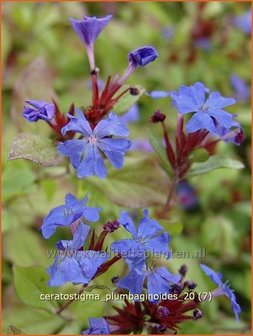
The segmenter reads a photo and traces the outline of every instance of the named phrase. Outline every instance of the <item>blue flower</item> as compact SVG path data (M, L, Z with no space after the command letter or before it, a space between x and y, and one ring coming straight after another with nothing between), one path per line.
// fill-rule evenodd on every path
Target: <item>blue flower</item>
M105 27L108 24L112 17L112 15L108 15L108 16L101 18L93 17L89 17L85 16L83 20L76 20L71 18L69 19L75 32L76 32L81 39L85 45L89 62L91 70L95 69L94 50L94 43L96 39L99 35L100 33Z
M55 231L58 226L69 226L76 221L84 217L84 219L91 221L97 221L99 218L99 211L100 209L92 207L88 207L86 206L88 199L87 194L83 199L79 200L75 198L76 197L69 193L65 197L65 204L52 209L49 213L44 219L41 229L43 237L47 239L53 235Z
M164 267L159 267L152 270L147 270L145 266L141 270L134 268L130 266L130 272L124 277L119 280L116 285L120 288L124 288L128 290L132 294L136 294L141 295L145 278L147 282L147 291L150 296L149 299L150 302L158 301L156 297L157 295L166 294L171 292L171 284L177 284L180 280L181 276L172 274Z
M222 295L226 295L229 299L231 303L234 314L236 318L236 320L239 320L239 314L241 311L240 305L237 303L236 298L234 292L230 288L228 284L222 282L222 275L221 273L217 273L209 267L203 264L199 265L206 275L210 277L210 278L214 283L218 285L218 288L212 292L212 296L214 297Z
M242 128L240 127L235 127L231 129L227 129L223 127L219 126L217 128L218 134L220 137L220 139L226 142L230 142L235 144L238 146L242 144L244 142L245 138L245 134Z
M128 59L130 63L133 67L141 66L145 66L151 62L153 62L158 56L158 54L156 50L151 46L146 46L135 49L128 54Z
M149 152L153 152L154 150L150 143L147 139L143 138L139 138L132 141L132 144L130 148L130 151L136 151Z
M73 131L81 134L83 138L79 139L68 140L63 143L60 143L57 148L60 153L61 154L70 158L71 163L76 170L78 178L83 178L92 175L96 175L102 178L106 177L107 171L101 152L104 153L114 167L118 169L122 167L124 163L124 154L131 147L131 142L123 137L128 136L129 132L125 126L120 123L117 116L111 113L110 113L108 118L100 121L93 130L91 128L83 113L79 110L77 110L77 117L69 115L70 121L66 126L62 128L62 135L69 131Z
M154 99L166 98L170 96L171 93L168 91L167 91L156 90L152 91L148 93L145 93L149 96Z
M89 318L89 320L90 328L82 332L82 334L86 334L90 335L91 334L95 335L104 334L110 334L110 332L108 324L104 318Z
M121 225L123 225L126 230L132 234L133 239L123 239L113 243L110 248L116 253L121 254L124 259L129 263L129 265L133 264L137 268L141 269L145 263L145 252L152 254L156 254L162 255L169 259L170 253L168 246L169 242L169 235L167 232L163 232L163 228L155 220L148 218L148 211L146 208L143 212L143 217L139 223L138 229L136 228L134 223L127 213L128 212L122 211L119 221Z
M241 15L240 15L235 18L235 26L237 27L247 34L250 35L252 30L252 9L250 8L249 10Z
M235 74L231 75L231 84L233 87L235 91L235 98L238 100L243 101L247 101L249 97L250 91L249 93L249 88L246 83L245 81Z
M26 119L30 122L36 122L40 119L47 121L50 121L54 116L55 112L55 108L54 104L45 102L43 101L26 100L26 104L31 105L29 106L24 106L23 117Z
M75 32L76 32L86 46L92 46L94 42L100 33L105 27L108 24L112 17L112 15L108 15L108 16L101 18L84 16L84 20L76 20L71 18L69 19Z
M198 206L198 200L197 196L196 191L187 180L182 180L176 184L176 194L179 201L183 209L187 210L185 211L190 211L196 209Z
M207 129L211 134L217 135L217 124L228 129L235 126L240 125L234 121L234 116L223 109L228 106L232 105L236 102L235 99L222 97L219 92L213 92L209 93L209 89L205 87L203 83L198 82L191 86L181 86L177 92L171 92L171 96L173 100L173 104L177 109L179 113L183 114L194 113L186 125L186 129L188 133L195 132L202 129ZM206 94L210 94L206 100Z
M120 122L126 125L129 123L134 122L135 122L139 121L140 117L139 108L137 104L134 104L126 113L119 117Z
M60 286L68 282L76 283L87 284L91 281L100 266L107 260L109 256L107 252L89 251L79 251L80 247L81 249L88 235L90 228L89 226L82 223L80 223L78 227L73 236L73 240L68 241L66 240L62 240L57 243L57 246L59 250L54 262L48 269L48 272L50 276L49 286Z

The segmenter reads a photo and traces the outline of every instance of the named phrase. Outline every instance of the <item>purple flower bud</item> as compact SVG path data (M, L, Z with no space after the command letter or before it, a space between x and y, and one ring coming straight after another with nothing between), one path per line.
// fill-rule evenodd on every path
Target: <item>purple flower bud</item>
M93 17L89 17L85 16L83 20L76 20L71 18L69 19L75 32L77 33L86 46L91 46L94 42L100 33L105 27L108 24L112 17L112 15L108 15L108 16L101 18Z
M162 319L166 319L169 315L170 313L168 308L164 306L159 306L158 308L158 312L157 312L160 318Z
M201 310L197 308L197 310L196 308L193 312L193 320L196 320L202 317L203 314Z
M103 226L103 230L111 233L118 229L120 225L119 221L117 220L115 220L111 222L109 221Z
M29 106L24 106L23 117L26 119L30 122L36 122L40 119L42 119L46 121L50 121L54 116L55 112L55 108L54 104L41 101L37 100L37 101L30 100L26 100L26 102L25 103L31 105Z
M158 110L157 111L156 110L150 120L153 123L163 122L165 120L166 116L162 113L160 112L162 111Z
M192 290L196 288L197 284L194 282L190 280L186 281L184 283L185 288L186 287L188 287L188 289Z
M184 263L180 268L178 272L179 272L179 273L182 277L186 277L185 276L187 272L188 268Z
M140 66L144 66L155 60L158 56L158 54L156 50L151 46L146 46L139 48L132 51L128 54L128 58L130 63L135 67Z

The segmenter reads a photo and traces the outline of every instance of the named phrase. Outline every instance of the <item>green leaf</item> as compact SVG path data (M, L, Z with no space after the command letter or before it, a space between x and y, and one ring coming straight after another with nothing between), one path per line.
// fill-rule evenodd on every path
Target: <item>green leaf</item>
M26 306L20 303L20 304L13 306L8 306L4 309L3 314L3 327L2 334L4 335L8 329L10 325L15 325L16 328L22 330L26 333L31 335L44 334L55 334L58 330L64 326L65 322L63 319L56 315L53 315L41 309L38 309Z
M183 229L183 225L182 222L178 221L159 220L158 220L158 222L162 225L165 230L169 232L170 235L180 234L181 233Z
M224 157L218 156L211 156L207 161L203 162L196 163L196 162L192 164L192 166L187 176L188 177L204 174L216 169L225 168L241 169L244 168L244 164L239 161L232 159Z
M155 205L163 205L166 201L166 196L169 186L169 182L167 176L154 159L148 157L128 158L126 160L124 168L120 170L111 169L107 178L102 180L95 177L92 177L86 180L94 185L106 195L113 202L121 206L133 208L140 208Z
M41 137L40 135L28 133L20 133L14 140L12 144L11 149L9 156L9 160L22 159L26 159L38 164L46 167L55 166L62 164L65 159L57 153L56 146L52 142L52 141L46 138Z
M18 296L20 300L24 303L33 307L43 309L53 314L58 306L57 301L53 300L47 301L40 298L40 294L53 294L54 290L47 285L48 275L43 267L39 266L26 267L14 266L14 278L15 288Z
M149 129L147 130L148 134L148 137L151 145L158 155L161 160L163 168L167 173L170 177L172 174L172 169L168 161L168 160L165 149L162 144L162 143L153 132Z
M36 191L36 186L35 184L36 176L29 168L29 167L17 165L15 161L15 163L8 164L4 171L2 176L3 196L3 201L5 202L14 197L27 194L27 193Z
M18 335L18 334L22 335L26 335L23 331L17 328L13 325L10 325L7 330L7 335Z
M49 261L46 256L46 251L43 246L43 242L36 233L29 229L25 228L19 228L17 229L13 229L6 233L3 238L4 252L4 257L9 261L20 266L30 266L36 264L39 260L41 265L47 266Z
M132 95L128 92L125 94L113 108L113 111L118 114L122 114L126 112L138 101L140 97L144 94L145 90L144 88L138 85L132 85L130 86L138 89L139 93L138 95ZM125 90L130 87L129 85L124 85L118 95Z

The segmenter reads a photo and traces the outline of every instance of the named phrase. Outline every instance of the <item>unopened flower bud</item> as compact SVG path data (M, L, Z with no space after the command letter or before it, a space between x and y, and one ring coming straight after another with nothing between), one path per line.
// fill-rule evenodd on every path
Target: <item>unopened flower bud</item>
M153 123L163 122L165 120L166 116L162 113L160 112L162 111L158 110L157 111L156 110L150 120Z
M196 320L202 317L203 316L203 312L199 309L198 308L194 310L193 313L193 320Z

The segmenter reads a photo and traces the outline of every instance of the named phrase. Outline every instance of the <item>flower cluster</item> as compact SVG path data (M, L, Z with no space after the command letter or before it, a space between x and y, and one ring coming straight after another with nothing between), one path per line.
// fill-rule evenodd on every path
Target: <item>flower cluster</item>
M195 281L184 280L187 270L185 265L181 267L178 274L173 274L164 266L156 267L151 260L153 256L163 256L167 261L170 257L169 243L170 239L169 233L164 231L161 225L155 220L150 218L147 209L143 210L143 215L137 228L127 212L123 211L120 216L119 220L110 221L103 226L103 230L96 240L94 229L88 248L83 248L91 229L86 220L97 221L99 217L99 209L87 207L87 196L83 199L79 200L70 194L66 194L65 205L54 208L45 218L41 229L44 237L49 239L58 226L69 226L73 236L73 240L61 240L57 242L58 252L53 264L47 269L50 276L49 286L60 286L68 282L75 284L82 284L84 289L95 278L108 270L117 261L123 257L129 268L129 273L122 278L116 277L112 280L118 291L126 291L134 296L134 302L130 303L126 298L124 308L115 308L118 314L104 318L90 318L90 328L84 331L83 334L99 334L141 332L145 327L152 333L164 334L176 331L180 322L189 319L197 320L203 315L199 307L202 300L197 293L191 294L191 300L185 300L186 293L191 293L196 287ZM212 297L224 295L229 298L237 320L241 310L234 294L227 284L221 281L221 275L205 265L200 265L203 270L219 287L211 292ZM123 227L132 235L132 239L124 239L113 242L110 248L114 253L114 257L109 260L110 254L103 249L103 244L107 235L117 230L119 226ZM144 300L139 300L146 295Z
M236 103L236 99L223 97L219 92L212 92L202 82L197 82L191 86L181 86L178 91L153 91L148 94L152 99L172 97L172 106L176 108L178 112L178 121L174 147L169 137L165 124L165 120L166 116L159 110L155 112L151 118L151 122L155 123L159 121L162 125L167 158L174 171L177 182L184 178L191 166L190 155L194 150L202 148L206 150L209 154L213 154L216 144L221 140L239 145L243 142L245 138L243 129L235 119L236 115L229 113L223 109ZM188 114L192 114L186 123L184 132L185 119Z
M121 77L117 74L113 77L109 76L103 88L101 88L98 76L100 70L95 66L94 47L94 43L101 32L111 20L112 16L109 15L103 18L86 17L82 20L69 19L73 28L84 44L85 46L90 66L92 97L92 104L83 110L74 108L72 104L67 116L61 113L56 103L49 103L42 101L38 101L26 100L27 105L24 108L23 116L30 122L35 122L41 119L47 122L54 131L56 135L56 140L59 141L57 148L60 154L69 158L71 163L75 169L79 178L84 178L91 175L95 175L101 178L106 177L107 171L104 159L106 157L116 169L122 168L124 161L124 156L131 146L131 142L126 138L129 134L128 130L114 113L110 113L113 107L120 99L124 94L138 95L138 90L130 86L122 92L118 93L129 76L135 71L138 66L143 67L154 61L158 56L157 51L151 46L145 46L129 52L128 57L128 65L124 73ZM80 135L82 137L75 138L73 137Z
M170 243L170 235L157 220L150 218L148 209L143 209L143 214L137 226L127 211L122 211L118 219L111 220L104 224L100 232L91 227L90 223L99 221L101 208L87 206L88 194L82 199L78 199L69 192L65 197L65 204L56 207L44 218L41 228L42 235L46 239L50 238L59 227L69 227L73 239L57 241L57 252L53 263L47 270L50 277L48 286L61 286L67 283L82 285L82 291L97 277L105 272L121 258L128 266L128 273L119 278L117 273L112 280L114 293L133 294L133 300L125 299L125 305L121 308L115 307L116 315L89 319L90 327L83 334L137 333L146 332L153 334L165 334L177 332L180 322L191 319L196 320L202 317L202 312L199 307L204 299L195 290L197 284L191 280L185 280L187 268L184 264L175 275L166 266L171 258ZM93 175L103 178L107 176L106 158L117 170L124 166L124 157L131 145L126 123L138 119L138 109L136 104L123 119L112 113L112 109L124 94L138 95L138 89L131 87L121 91L123 84L138 67L144 67L157 58L158 52L151 46L145 46L131 51L128 55L128 64L123 75L109 76L102 87L99 81L99 70L96 65L94 53L94 44L100 33L109 23L113 16L109 15L103 18L86 17L82 20L70 19L71 25L85 46L90 67L92 98L91 104L86 108L75 108L72 103L66 115L61 113L56 102L50 103L42 101L27 100L22 114L29 122L46 121L55 133L55 145L61 155L68 158L80 179ZM162 98L171 97L173 106L178 110L178 121L174 145L170 140L165 123L167 116L158 109L151 118L151 123L161 123L166 153L174 174L174 178L165 209L165 214L169 207L171 195L175 192L183 208L190 211L198 207L198 200L195 190L184 178L191 166L190 156L195 149L204 148L211 154L218 140L241 144L244 139L244 133L234 114L229 113L224 109L236 103L234 98L225 98L218 92L211 92L201 81L189 86L181 86L176 92L154 91L149 94L152 98ZM237 321L241 310L233 292L227 284L222 282L222 276L202 263L201 268L219 287L211 292L212 298L224 295L230 300ZM115 240L110 246L104 246L106 237L120 228L124 228L126 233L130 234L130 238ZM163 265L155 264L155 256L163 257ZM189 295L192 299L186 300L185 295ZM144 295L145 300L139 299Z

